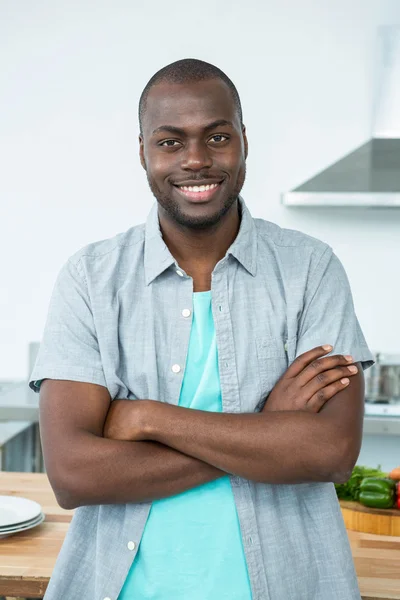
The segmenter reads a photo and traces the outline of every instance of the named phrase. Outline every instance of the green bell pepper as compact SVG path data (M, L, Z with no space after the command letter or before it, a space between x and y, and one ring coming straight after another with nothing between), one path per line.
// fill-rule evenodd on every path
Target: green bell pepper
M376 508L390 508L394 506L396 485L393 480L385 478L367 477L361 481L360 487L359 502L365 506Z

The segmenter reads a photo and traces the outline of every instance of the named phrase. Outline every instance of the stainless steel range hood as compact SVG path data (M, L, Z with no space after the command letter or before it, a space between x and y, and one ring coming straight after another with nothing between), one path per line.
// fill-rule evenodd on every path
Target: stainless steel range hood
M379 33L378 79L374 110L375 114L373 130L371 139L295 189L282 195L282 203L289 206L315 206L400 207L400 26L382 27Z

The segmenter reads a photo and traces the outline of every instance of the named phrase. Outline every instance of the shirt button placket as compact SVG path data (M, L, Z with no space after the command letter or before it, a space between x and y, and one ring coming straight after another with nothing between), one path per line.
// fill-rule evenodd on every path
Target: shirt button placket
M171 349L170 360L168 368L169 372L168 383L168 402L172 404L178 405L182 386L185 369L186 355L189 343L193 311L192 303L193 299L193 279L186 274L177 265L175 270L181 279L176 284L176 292L174 304L170 316L174 320L173 329L173 335L171 341Z
M236 370L236 361L230 312L227 303L228 294L227 283L227 274L217 273L212 280L214 288L215 300L215 326L217 330L218 348L220 359L220 376L223 407L223 412L240 412L240 404L238 384Z

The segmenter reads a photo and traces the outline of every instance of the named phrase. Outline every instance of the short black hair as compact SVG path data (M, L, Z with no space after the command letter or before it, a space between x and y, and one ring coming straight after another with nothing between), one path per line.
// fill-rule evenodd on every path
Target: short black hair
M186 58L172 63L164 67L153 75L145 87L141 95L139 102L139 109L138 113L139 119L140 132L142 135L142 126L146 105L147 98L152 87L157 84L164 82L181 84L213 79L220 79L229 87L238 112L241 124L243 125L242 109L239 95L235 86L228 76L221 70L217 67L201 60Z

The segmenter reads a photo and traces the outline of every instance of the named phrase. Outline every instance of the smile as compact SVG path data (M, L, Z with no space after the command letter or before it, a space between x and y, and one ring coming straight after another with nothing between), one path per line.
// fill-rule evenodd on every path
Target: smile
M217 188L219 184L211 184L211 185L191 186L178 186L180 190L185 191L199 193L197 192L202 192Z
M210 199L215 194L216 190L221 186L221 182L211 184L195 186L184 186L186 185L179 186L175 186L178 191L188 199L192 201L206 201Z

